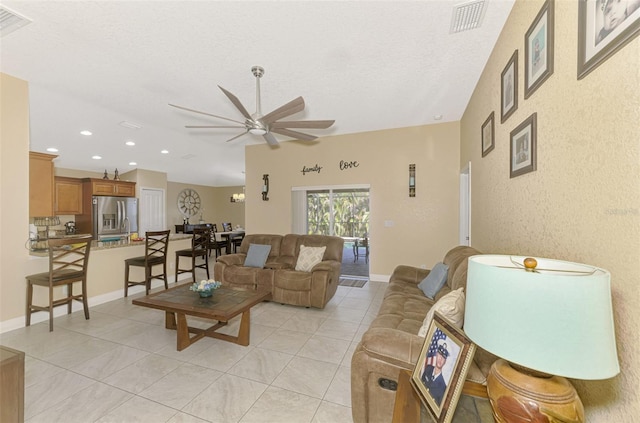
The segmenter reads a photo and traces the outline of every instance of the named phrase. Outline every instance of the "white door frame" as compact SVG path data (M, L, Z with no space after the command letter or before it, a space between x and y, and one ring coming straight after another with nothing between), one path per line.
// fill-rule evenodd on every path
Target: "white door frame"
M467 165L460 172L460 200L459 223L459 241L460 245L464 245L471 246L471 162L469 161Z

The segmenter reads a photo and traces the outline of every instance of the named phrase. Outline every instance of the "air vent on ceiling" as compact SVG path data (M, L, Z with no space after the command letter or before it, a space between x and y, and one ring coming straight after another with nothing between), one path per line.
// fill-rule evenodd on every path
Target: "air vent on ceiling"
M454 6L452 19L450 33L456 33L480 27L485 11L485 0L474 0L468 2L459 4Z
M126 128L137 130L142 128L142 126L128 121L123 121L118 124Z
M12 32L32 22L31 20L4 6L0 6L0 37L3 37Z

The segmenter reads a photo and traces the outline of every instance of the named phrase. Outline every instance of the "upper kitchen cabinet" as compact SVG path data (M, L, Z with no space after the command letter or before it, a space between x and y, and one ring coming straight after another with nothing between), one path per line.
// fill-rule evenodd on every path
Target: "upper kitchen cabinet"
M29 217L45 217L54 215L54 167L53 160L58 156L49 154L34 152L29 152Z
M55 177L55 215L75 215L82 214L82 180L77 178L61 177Z
M135 182L118 181L101 179L85 178L82 182L88 185L90 189L89 189L84 192L91 192L91 195L98 196L112 196L135 197Z

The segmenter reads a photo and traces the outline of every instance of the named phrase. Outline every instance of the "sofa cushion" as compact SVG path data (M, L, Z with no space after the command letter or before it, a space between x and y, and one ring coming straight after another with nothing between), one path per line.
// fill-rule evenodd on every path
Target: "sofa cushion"
M421 328L418 333L418 336L425 337L435 312L438 312L453 325L459 328L462 328L464 317L465 295L462 287L444 296L439 300L430 308L425 317Z
M440 262L438 262L429 273L418 285L418 286L424 293L428 298L433 299L439 290L443 287L447 280L449 266L448 266Z
M317 247L308 247L304 245L301 245L298 257L295 268L296 271L300 271L309 272L313 269L313 267L322 261L326 247L327 246Z
M245 267L251 267L264 268L264 266L271 250L271 245L255 244L250 244L244 264Z

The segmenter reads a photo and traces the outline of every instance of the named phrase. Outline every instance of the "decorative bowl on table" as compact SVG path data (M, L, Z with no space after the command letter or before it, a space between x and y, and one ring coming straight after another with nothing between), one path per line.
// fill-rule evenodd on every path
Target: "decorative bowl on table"
M211 279L209 280L202 280L198 283L194 283L188 288L191 290L198 293L200 297L204 298L211 297L213 293L213 291L221 286L221 282L217 282Z

